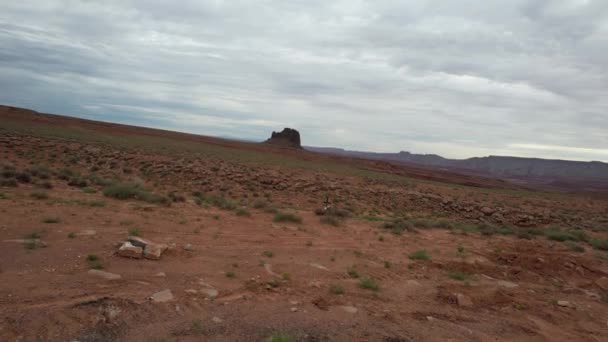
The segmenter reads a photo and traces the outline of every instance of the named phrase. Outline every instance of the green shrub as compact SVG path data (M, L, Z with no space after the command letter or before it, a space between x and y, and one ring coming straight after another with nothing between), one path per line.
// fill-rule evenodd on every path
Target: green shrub
M407 257L412 260L429 260L430 258L426 250L419 250L417 251L412 253Z
M379 290L379 286L378 285L373 279L365 277L367 278L364 278L360 279L359 286L360 287L364 289L368 289L370 290L377 291Z
M589 242L594 249L608 251L608 239L604 240L598 239L591 239Z
M585 251L585 248L581 246L575 242L571 241L566 241L565 244L569 249L575 252L581 253Z
M145 189L141 186L137 184L127 183L115 183L104 188L103 192L104 196L112 198L121 199L119 200L134 199L141 200L149 203L158 204L169 204L169 199L163 196L156 194L152 193Z
M134 227L128 229L128 233L130 236L141 237L142 235L139 229Z
M268 342L295 342L295 339L290 335L286 333L282 332L275 332L268 338Z
M271 258L275 255L274 254L272 251L265 251L261 254L266 257Z
M385 222L382 226L382 228L386 229L391 230L392 233L396 235L400 235L405 231L414 231L413 224L410 222L400 218L394 220L390 222Z
M355 279L360 277L359 273L358 272L354 267L351 267L347 269L347 273L351 278L355 278Z
M334 226L338 226L341 224L340 219L334 216L329 216L325 215L320 218L320 222L324 224L326 224Z
M237 209L235 213L236 213L237 216L246 217L250 217L251 215L249 211L247 209L243 208L238 208L240 209Z
M302 218L296 214L292 213L284 213L280 212L275 215L273 222L285 222L300 223L302 222Z
M449 277L456 280L463 281L467 281L471 276L471 275L465 272L459 271L448 271L448 277Z
M342 286L335 284L331 284L329 288L329 291L331 294L340 295L345 293L344 289Z
M52 224L61 222L61 219L56 217L47 217L42 220L43 223Z
M48 193L40 191L35 191L31 193L30 196L31 197L35 199L40 200L48 199L49 197Z

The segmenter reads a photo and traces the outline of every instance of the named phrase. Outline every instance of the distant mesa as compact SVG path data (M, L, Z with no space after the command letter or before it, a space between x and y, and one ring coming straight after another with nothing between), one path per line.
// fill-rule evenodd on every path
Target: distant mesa
M290 128L285 128L280 132L272 132L270 139L266 140L265 143L286 147L297 148L302 148L301 145L300 134L297 130Z

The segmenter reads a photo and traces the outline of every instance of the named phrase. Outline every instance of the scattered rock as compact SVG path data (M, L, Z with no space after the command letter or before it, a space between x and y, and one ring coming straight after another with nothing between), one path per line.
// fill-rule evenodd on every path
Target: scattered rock
M174 297L171 291L172 290L167 289L153 294L150 298L151 301L155 303L161 303L170 301L174 299Z
M126 240L118 250L118 255L125 257L140 259L142 256L143 249L141 247L135 246L130 242Z
M297 307L293 307L289 310L292 312L297 312L298 310L298 308Z
M358 309L356 307L352 306L340 306L341 309L346 312L352 314L354 314L358 312Z
M322 265L315 263L310 263L310 267L311 265L312 267L326 271L328 271L330 270L326 267Z
M133 236L129 236L127 240L133 245L138 247L145 248L146 246L146 245L150 244L150 241L147 240L139 237Z
M159 272L154 275L157 277L166 277L166 276L165 272Z
M495 211L494 209L487 207L483 207L479 210L485 215L488 216L492 215Z
M91 275L95 276L100 277L107 280L117 280L122 278L121 275L115 274L112 273L99 270L93 270L93 269L88 271L88 274Z
M559 300L558 302L557 300L557 305L563 307L567 307L572 308L576 307L573 304L568 301L563 300Z
M515 283L503 280L500 280L497 282L498 286L511 289L519 287L519 285Z
M145 247L143 252L143 256L147 259L155 260L159 260L162 254L163 253L167 250L168 246L164 244L148 243Z
M328 301L324 298L322 297L318 297L312 301L312 305L313 304L318 308L325 311L329 310L329 305Z
M595 284L603 290L608 291L608 277L604 276L602 276L602 277L596 280L595 283Z
M206 294L208 298L213 299L217 297L219 293L218 290L211 288L204 288L206 289L201 289L201 293L202 293Z
M198 291L194 289L186 289L185 292L189 294L196 295L194 294L198 294Z
M212 323L213 322L217 324L219 324L223 322L224 321L220 318L216 316L215 315L212 319Z
M471 299L463 294L459 293L458 293L456 294L455 295L457 300L458 306L463 307L472 307L473 305L473 303Z
M192 244L188 243L189 244L185 244L183 247L184 250L187 251L192 251L194 250Z

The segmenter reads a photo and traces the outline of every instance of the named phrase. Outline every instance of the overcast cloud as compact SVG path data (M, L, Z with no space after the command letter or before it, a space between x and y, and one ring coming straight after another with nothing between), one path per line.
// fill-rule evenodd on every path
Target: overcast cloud
M219 136L228 136L261 140L282 127L298 128L306 145L390 152L402 150L461 158L491 154L608 161L608 0L533 0L323 1L319 0L201 1L122 0L116 1L16 1L0 0L0 103L89 118Z

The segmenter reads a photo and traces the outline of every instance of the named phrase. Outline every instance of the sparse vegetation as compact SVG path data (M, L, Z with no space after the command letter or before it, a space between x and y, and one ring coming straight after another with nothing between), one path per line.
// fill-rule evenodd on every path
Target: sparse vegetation
M331 284L329 287L329 293L336 295L341 295L345 293L344 289L342 286L335 284Z
M351 267L347 269L347 274L352 278L356 279L360 277L360 276L358 272L354 267Z
M56 217L45 217L47 218L43 218L42 222L48 224L53 224L61 222L61 219Z
M372 279L367 277L365 278L360 279L359 286L360 287L364 289L367 289L375 291L379 291L379 287L378 284Z
M74 232L70 232L68 235L68 238L72 239L76 238L76 234Z
M98 270L103 269L103 266L100 259L97 255L93 254L88 254L86 260L88 264L91 269L96 269Z
M35 191L31 193L30 196L31 197L35 199L40 200L48 199L49 197L48 193L40 191Z
M385 222L382 226L382 228L389 230L394 234L396 235L400 235L405 231L410 231L410 232L414 231L414 227L412 223L402 218L399 218L389 222Z
M246 217L250 217L251 215L249 211L245 208L238 208L235 213L237 216Z
M236 276L235 272L231 271L227 271L229 272L226 272L226 277L231 278L235 278Z
M293 213L286 213L280 212L275 215L273 222L282 222L301 223L303 219L299 216Z
M418 250L408 255L409 259L414 260L421 260L423 261L430 260L430 257L427 251L425 250Z
M103 192L104 196L118 199L123 200L132 199L141 200L149 203L158 204L168 204L169 200L165 197L160 195L155 194L147 190L138 184L128 183L115 183L104 188Z
M470 279L471 277L471 275L465 272L459 271L448 271L448 277L452 279L462 281L466 281Z
M267 342L295 342L295 340L291 335L284 332L275 332L268 338Z
M130 236L141 237L142 235L141 231L137 228L136 227L132 227L128 229L128 233Z
M274 254L272 251L265 251L261 254L266 257L271 258L275 255Z

